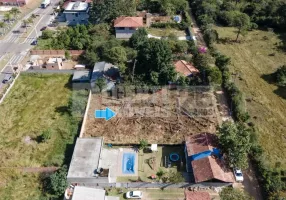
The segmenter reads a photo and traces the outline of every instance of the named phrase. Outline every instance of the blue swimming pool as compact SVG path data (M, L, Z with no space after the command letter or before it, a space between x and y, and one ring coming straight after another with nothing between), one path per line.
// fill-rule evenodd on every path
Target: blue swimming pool
M125 174L135 174L134 168L135 162L135 153L125 153L123 154L122 167L122 173Z

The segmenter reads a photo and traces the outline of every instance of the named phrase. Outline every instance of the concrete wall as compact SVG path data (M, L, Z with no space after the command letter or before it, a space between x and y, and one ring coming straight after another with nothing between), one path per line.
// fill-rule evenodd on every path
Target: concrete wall
M126 39L130 38L133 34L134 33L135 33L137 29L126 28L122 29L118 28L115 28L116 34L116 38L122 39Z
M0 0L0 5L12 5L19 6L17 5L22 6L27 4L27 0Z
M76 13L63 13L65 14L65 18L68 24L83 24L87 22L89 17L88 13L80 12Z
M79 185L83 186L87 186L91 185L96 186L99 184L104 184L104 185L108 184L108 177L93 177L87 178L89 177L83 178L77 178L67 177L67 181L69 184L73 184L77 183Z

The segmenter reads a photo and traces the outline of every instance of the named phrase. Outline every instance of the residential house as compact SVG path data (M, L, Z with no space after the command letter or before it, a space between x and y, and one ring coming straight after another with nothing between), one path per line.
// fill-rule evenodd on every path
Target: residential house
M130 38L137 29L144 26L143 23L143 18L141 17L126 17L123 16L116 18L114 22L114 26L116 34L116 38L121 39L126 39Z
M84 70L76 70L73 74L72 82L78 82L82 83L85 82L89 82L90 80L90 71Z
M92 188L79 186L75 186L73 190L70 195L66 195L65 193L65 199L78 200L119 200L119 197L110 196L106 196L106 191L102 189Z
M28 2L28 0L0 0L0 5L4 5L17 6L23 6L27 4Z
M220 150L216 148L217 140L216 135L208 133L202 133L191 136L185 137L185 148L187 168L187 172L193 173L195 183L208 182L230 183L234 183L234 177L232 172L226 165L220 153Z
M52 69L58 70L62 69L63 63L63 61L61 57L58 57L54 58L49 58L45 63L43 67L44 68L48 69L49 70L54 70Z
M68 25L85 24L89 23L88 22L89 14L89 3L85 2L78 1L76 2L69 2L65 9L63 13L64 13L65 19Z
M198 191L189 191L187 188L184 193L185 193L185 200L211 200L210 194L208 192Z
M175 69L177 72L186 77L191 77L195 76L199 74L199 70L196 68L190 63L184 60L179 60L174 63Z

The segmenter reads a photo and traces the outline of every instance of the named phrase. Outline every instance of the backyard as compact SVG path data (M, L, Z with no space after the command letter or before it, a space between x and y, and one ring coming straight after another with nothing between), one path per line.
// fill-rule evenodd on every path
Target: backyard
M286 168L286 159L285 155L286 151L286 137L285 133L286 127L286 88L278 87L271 82L271 75L280 66L286 63L286 58L285 53L279 47L282 37L285 37L285 34L275 34L271 29L267 31L255 30L250 32L245 36L241 38L241 42L237 43L230 41L235 39L236 33L234 28L218 27L214 27L218 31L221 42L215 46L224 54L231 57L231 64L230 68L235 82L244 93L246 108L252 117L251 120L255 125L258 135L258 139L265 152L266 157L265 162L274 167L276 162L281 162L282 167Z
M72 75L68 74L21 74L10 92L8 96L0 106L0 124L1 128L0 133L0 181L0 196L10 200L17 199L38 199L41 194L41 181L39 180L40 174L34 173L25 173L20 170L24 167L31 167L60 166L69 162L73 150L74 140L78 132L78 125L81 120L81 116L77 114L75 109L73 109L73 103L77 101L77 109L84 109L87 95L87 91L72 91L72 85L68 83Z
M157 151L151 151L149 147L139 151L138 154L138 176L135 177L133 176L117 177L117 181L122 182L134 181L153 182L159 181L160 182L168 182L168 178L178 172L180 173L186 171L185 166L186 166L184 152L184 146L164 146L162 147L158 147ZM170 153L175 153L179 155L179 160L174 162L169 160ZM168 167L168 162L170 164Z
M161 37L167 37L171 34L172 34L178 37L182 36L186 36L186 32L184 30L180 30L173 28L163 28L165 29L159 28L153 28L151 27L147 29L148 33L154 36Z

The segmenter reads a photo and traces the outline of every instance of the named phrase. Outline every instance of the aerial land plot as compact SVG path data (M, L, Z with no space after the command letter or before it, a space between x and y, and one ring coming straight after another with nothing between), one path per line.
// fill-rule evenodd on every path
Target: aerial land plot
M77 95L82 91L73 91L72 86L69 82L71 74L23 74L16 80L15 84L5 100L0 106L0 199L18 200L23 199L40 199L42 183L36 168L41 167L60 166L65 163L68 163L72 153L74 140L78 132L78 125L81 121L81 117L75 117L69 112L69 108L72 104L75 97L83 97L83 109L87 99L87 93L85 90L86 95ZM35 168L35 173L31 172L23 172L22 168ZM42 136L44 132L47 136L44 139Z
M118 93L110 95L106 93L98 94L93 94L90 104L87 121L84 134L85 137L103 136L106 143L121 144L134 144L138 143L140 139L146 139L149 143L168 144L181 144L184 140L185 136L205 132L215 132L215 128L218 124L216 106L216 101L212 90L198 87L199 88L190 88L182 90L174 90L164 89L154 92L153 94L140 92L131 92L120 97ZM118 113L115 117L108 121L101 119L95 119L94 114L95 110L104 109L108 107ZM128 90L133 91L133 89Z

